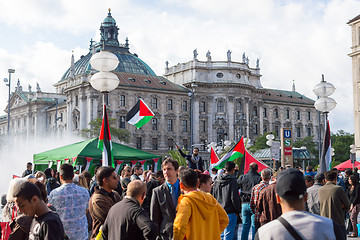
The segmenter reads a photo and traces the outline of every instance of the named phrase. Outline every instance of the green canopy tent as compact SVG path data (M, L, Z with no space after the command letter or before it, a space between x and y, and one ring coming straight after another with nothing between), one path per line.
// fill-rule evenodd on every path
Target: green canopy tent
M93 139L79 142L54 149L40 153L34 154L33 161L34 159L35 170L43 170L49 167L55 168L61 164L66 163L70 163L74 166L79 166L93 173L95 166L101 166L102 152L101 150L97 148L98 142L98 138ZM145 169L149 166L153 166L153 169L157 170L161 163L161 156L150 153L133 148L117 143L112 142L114 159L116 164L117 173L123 164L135 165L139 162Z

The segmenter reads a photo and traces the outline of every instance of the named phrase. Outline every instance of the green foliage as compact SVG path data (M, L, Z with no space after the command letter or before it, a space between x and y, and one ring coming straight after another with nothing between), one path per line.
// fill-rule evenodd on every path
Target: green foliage
M180 166L186 166L186 159L181 156L178 150L174 149L175 150L169 150L169 152L168 152L171 158L175 160L179 163ZM185 150L186 149L182 149L183 153Z
M91 129L83 129L79 132L81 136L89 139L94 138L99 136L102 123L102 118L97 118L89 122L90 128ZM114 127L112 126L116 125L116 119L112 118L113 119L109 119L110 129L111 134L112 138L114 138L120 141L127 142L129 142L130 138L130 134L127 130Z
M318 152L317 143L314 142L314 136L308 136L302 139L296 139L293 145L293 147L301 148L301 147L305 146L310 153L311 153L317 158L319 153Z
M332 159L334 159L340 163L345 161L349 159L350 157L350 145L354 144L354 134L351 134L342 130L338 130L338 132L336 133L332 133L331 136L331 142L332 148L336 149L335 150L335 154Z
M265 143L267 142L266 135L270 134L268 133L270 132L263 134L265 135L260 135L254 142L254 144L248 149L252 152L254 152L261 149L269 148L269 146ZM272 133L273 134L275 135L276 134Z

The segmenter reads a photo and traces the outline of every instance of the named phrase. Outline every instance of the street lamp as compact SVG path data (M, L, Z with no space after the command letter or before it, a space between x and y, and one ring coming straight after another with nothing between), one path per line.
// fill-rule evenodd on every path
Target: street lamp
M276 137L272 134L268 134L267 136L266 134L266 139L269 140L265 143L270 147L270 151L271 157L273 160L273 168L275 171L276 164L275 159L272 154L272 149L273 141L275 138Z
M328 117L328 113L335 108L337 103L334 99L329 97L329 96L333 94L335 90L335 88L331 83L327 83L324 79L324 75L322 73L322 81L316 85L315 86L313 90L313 91L318 98L316 102L314 104L314 108L315 106L316 110L325 114L325 125L326 127ZM321 120L320 113L319 115L319 160L321 157L321 127L321 123L320 125Z
M9 83L5 85L8 86L8 113L7 122L8 120L7 125L8 125L7 130L8 138L10 135L10 100L11 92L10 94L11 86L11 73L15 73L15 70L13 69L8 69L9 77L9 79L5 78L4 77L4 82L7 83L7 82Z
M356 154L356 145L352 144L351 146L350 144L350 156L351 162L353 165L353 170L355 166Z
M325 119L327 123L327 114L336 107L336 101L328 96L332 95L335 90L335 88L331 83L327 83L324 79L324 75L322 73L322 81L316 85L315 86L313 90L314 94L319 97L317 100L314 104L315 108L319 111L325 113Z
M103 101L104 105L108 105L108 93L113 90L117 87L119 83L119 79L115 74L110 72L116 68L119 63L117 56L112 53L105 51L100 51L92 56L90 60L90 64L94 69L100 71L94 74L91 78L90 83L93 88L103 93Z

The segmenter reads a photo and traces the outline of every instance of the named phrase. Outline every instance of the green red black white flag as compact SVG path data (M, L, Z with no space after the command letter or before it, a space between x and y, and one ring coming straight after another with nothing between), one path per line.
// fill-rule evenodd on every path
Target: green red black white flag
M102 150L102 166L111 166L115 169L114 159L112 149L112 144L111 139L110 128L107 115L106 106L107 105L104 105L103 118L101 130L98 144L98 148Z
M133 125L137 127L138 130L140 128L148 122L154 117L154 113L152 111L142 99L139 99L139 100L133 108L128 112L126 116L126 120L128 123Z
M325 137L324 136L323 147L320 162L320 172L322 172L329 171L331 167L331 137L330 130L329 119L326 124Z
M230 151L223 156L219 161L212 166L213 167L217 169L221 169L225 167L225 163L229 161L233 161L238 158L242 158L244 156L245 148L243 138L242 136L241 138Z

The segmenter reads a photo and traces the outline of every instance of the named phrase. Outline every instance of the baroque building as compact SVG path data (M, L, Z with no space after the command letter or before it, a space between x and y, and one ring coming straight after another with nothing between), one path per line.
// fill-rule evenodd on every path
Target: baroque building
M360 162L360 14L352 19L347 23L351 28L352 38L351 53L347 54L352 58L352 65L353 87L353 92L354 114L354 135L356 150L356 160Z
M264 133L274 131L279 137L281 127L291 127L294 132L294 139L314 135L317 142L319 120L314 105L314 101L295 91L295 85L291 91L263 88L260 80L261 76L258 59L255 68L249 67L249 60L244 53L242 62L231 61L231 52L227 51L227 61L212 61L210 50L206 55L206 61L198 60L198 52L194 50L192 60L171 67L167 61L164 76L159 76L143 61L135 54L130 52L128 38L123 45L118 40L119 29L110 11L100 27L101 35L100 42L90 41L89 52L76 61L72 55L70 67L55 85L56 93L42 93L39 85L36 92L22 90L20 83L11 97L11 134L31 138L41 137L45 135L59 137L77 135L81 129L88 128L91 120L102 117L102 99L99 92L92 88L89 81L95 70L91 68L89 61L92 55L101 50L110 51L118 57L120 63L114 71L120 81L119 86L109 94L109 103L108 112L109 118L115 118L119 127L127 130L131 133L130 146L159 154L166 155L168 150L174 148L174 142L188 149L195 145L205 152L207 143L214 142L220 143L225 140L237 141L242 135L253 140ZM140 129L126 123L125 118L126 114L135 104L140 96L155 113L157 117ZM0 134L4 135L7 131L7 117L3 115L0 119Z

